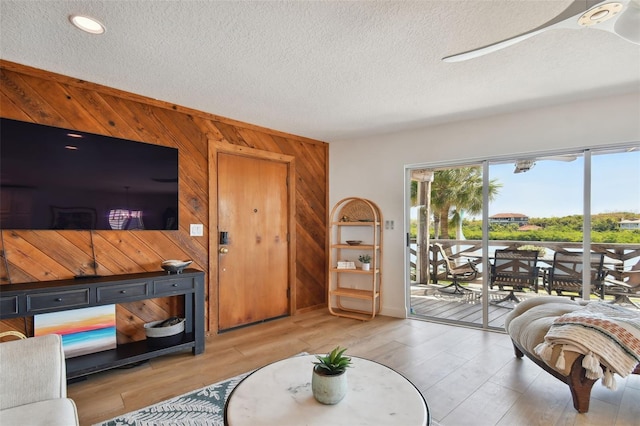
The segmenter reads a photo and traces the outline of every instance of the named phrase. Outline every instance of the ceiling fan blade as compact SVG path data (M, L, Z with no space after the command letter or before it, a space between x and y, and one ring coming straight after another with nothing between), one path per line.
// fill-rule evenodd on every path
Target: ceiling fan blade
M630 1L625 11L619 16L614 25L613 31L622 38L632 43L640 44L640 1Z
M535 166L537 161L557 161L570 162L575 161L578 157L577 155L569 154L562 155L554 155L534 158L528 159L524 159L516 160L515 165L514 174L523 173L528 171Z
M579 29L583 27L577 23L577 18L590 9L600 3L606 3L606 2L587 0L575 0L562 12L557 16L544 24L527 32L511 38L482 47L442 58L443 62L458 62L482 56L507 47L549 30L562 28L567 29Z
M512 38L479 48L442 58L443 61L448 63L459 62L471 59L485 55L502 49L534 36L546 30L541 28L540 30L528 32Z
M555 156L547 156L539 158L539 160L546 160L557 161L570 162L575 161L578 157L575 155L559 155Z

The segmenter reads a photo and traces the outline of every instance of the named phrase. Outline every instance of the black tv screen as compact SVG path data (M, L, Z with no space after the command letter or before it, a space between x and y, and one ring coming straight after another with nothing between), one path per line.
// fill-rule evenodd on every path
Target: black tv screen
M178 229L178 149L3 118L0 121L0 229L33 229L166 230Z

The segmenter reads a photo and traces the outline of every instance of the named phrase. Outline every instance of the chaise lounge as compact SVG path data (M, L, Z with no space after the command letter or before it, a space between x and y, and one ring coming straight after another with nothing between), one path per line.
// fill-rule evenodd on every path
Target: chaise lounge
M615 389L614 372L624 378L631 373L640 374L640 314L614 305L601 302L579 302L556 296L545 296L526 300L518 304L506 317L505 328L512 340L517 358L521 358L525 355L542 368L560 380L568 384L572 395L574 408L582 414L589 410L590 395L592 387L597 380L601 379L606 387Z

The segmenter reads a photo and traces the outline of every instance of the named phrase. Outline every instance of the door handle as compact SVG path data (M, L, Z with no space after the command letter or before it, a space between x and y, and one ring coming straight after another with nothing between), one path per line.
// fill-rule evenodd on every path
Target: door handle
M219 249L219 253L224 254L228 253L228 248L226 247L220 247Z

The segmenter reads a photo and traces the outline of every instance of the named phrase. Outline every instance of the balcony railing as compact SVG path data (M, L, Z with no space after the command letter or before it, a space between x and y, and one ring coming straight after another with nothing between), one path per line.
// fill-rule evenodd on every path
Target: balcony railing
M640 244L612 243L592 243L591 251L605 254L605 267L609 275L616 279L621 280L623 271L627 270L640 261ZM569 252L582 251L582 242L516 241L512 240L489 240L489 257L492 257L496 249L516 249L523 246L544 248L544 252L539 259L543 267L545 263L550 266L555 252ZM477 265L480 272L477 280L481 280L482 274L486 269L481 262L482 256L482 240L468 240L432 239L430 243L440 243L449 255L451 260L461 263L471 259L481 260ZM430 255L429 262L429 271L420 271L418 259L419 248L415 240L411 240L411 277L412 283L427 283L427 276L433 283L445 278L445 270L443 258L439 258L433 248L429 251Z

